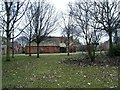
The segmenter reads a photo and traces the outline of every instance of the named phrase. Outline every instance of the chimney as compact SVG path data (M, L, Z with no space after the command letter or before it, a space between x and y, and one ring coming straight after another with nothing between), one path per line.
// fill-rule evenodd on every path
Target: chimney
M61 43L64 43L64 37L62 35L61 39Z

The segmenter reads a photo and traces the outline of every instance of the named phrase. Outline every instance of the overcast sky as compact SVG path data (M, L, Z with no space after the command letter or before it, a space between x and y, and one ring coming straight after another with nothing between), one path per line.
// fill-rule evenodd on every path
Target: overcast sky
M47 0L51 2L51 4L53 4L58 12L60 13L61 12L67 12L68 7L68 3L71 2L76 1L74 0ZM61 32L60 27L59 29L52 33L51 35L54 36L61 36Z
M66 12L68 8L67 6L69 2L75 2L77 0L50 0L52 4L54 4L55 8L59 11L61 11ZM60 31L62 30L57 29L59 30L57 30L50 35L54 36L61 36L61 32ZM108 40L110 38L106 37L102 37L102 41L101 39L100 42L103 42ZM81 40L82 43L85 43L83 42L85 41ZM97 1L98 0L96 0L96 1ZM112 0L110 0L110 1L111 1ZM48 0L48 1L49 1L49 0Z
M68 2L74 1L76 0L49 0L55 5L56 9L64 11L65 10L66 10Z
M60 11L65 12L66 12L68 8L68 4L69 2L73 2L77 0L49 0L47 1L52 3L50 4L53 4L57 10L57 11L62 12ZM60 28L51 34L49 35L56 36L61 36L61 32ZM108 38L104 38L104 39L105 42L106 40L105 39L109 39ZM32 2L35 1L37 0L32 0ZM0 1L1 1L2 0L0 0ZM83 42L83 41L82 40L82 42Z

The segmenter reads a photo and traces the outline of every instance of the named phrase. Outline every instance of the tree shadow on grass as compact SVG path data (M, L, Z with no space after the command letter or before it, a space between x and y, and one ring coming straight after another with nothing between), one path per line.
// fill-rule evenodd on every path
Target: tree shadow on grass
M103 56L98 56L95 58L95 62L93 62L95 63L91 62L90 58L86 57L76 58L64 58L60 60L61 63L70 64L74 64L82 66L119 66L120 64L120 56L113 57Z

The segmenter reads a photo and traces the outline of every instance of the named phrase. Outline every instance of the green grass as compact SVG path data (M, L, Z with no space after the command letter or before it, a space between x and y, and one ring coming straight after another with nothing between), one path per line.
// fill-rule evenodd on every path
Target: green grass
M6 62L4 57L3 56L2 65L3 73L2 82L3 88L7 87L8 88L16 87L25 88L67 88L65 87L74 88L102 88L117 87L118 85L118 67L98 67L88 66L84 67L76 65L71 65L63 64L59 63L62 58L67 58L67 56L63 55L55 55L53 56L40 56L40 58L36 58L35 56L30 57L26 56L18 56L11 60L11 62ZM78 57L81 55L72 55L69 57Z

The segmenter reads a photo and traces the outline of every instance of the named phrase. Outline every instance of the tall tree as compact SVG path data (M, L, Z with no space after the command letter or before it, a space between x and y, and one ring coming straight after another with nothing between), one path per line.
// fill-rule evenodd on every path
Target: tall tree
M3 4L4 10L2 11L5 11L1 14L4 14L4 17L1 18L0 16L0 18L3 22L4 23L0 23L3 29L3 32L4 30L7 38L7 46L6 53L7 51L6 56L6 61L10 61L10 49L9 51L10 47L10 40L19 36L23 31L30 23L31 22L26 23L23 27L20 26L23 20L25 14L27 10L29 4L29 0L27 2L26 0L22 1L22 2L18 0L17 2L12 0L11 2L7 2L6 0L4 1L3 2L4 6ZM14 33L15 32L19 33L13 37L11 37L11 35L13 31L14 29ZM12 9L14 9L14 13L11 12Z
M51 5L45 0L39 0L39 2L34 2L33 4L33 8L32 6L34 13L35 11L37 12L34 16L33 22L35 33L35 41L37 44L37 58L39 58L40 49L39 45L41 41L42 41L52 32L56 29L57 22L58 20L57 16L55 12L55 8Z
M33 19L34 13L33 15L32 3L30 3L30 6L29 6L27 11L25 15L25 23L30 22L31 22L23 32L22 31L22 35L26 36L27 39L28 37L29 50L29 56L31 56L31 43L33 39L34 31L33 26L33 22L32 17ZM32 20L32 21L31 21L31 20Z
M112 40L112 36L113 34L117 29L120 25L120 10L119 12L118 8L120 5L120 1L113 1L109 2L109 0L106 0L102 2L95 2L96 9L95 7L96 11L94 15L94 16L98 23L100 23L102 27L102 28L100 29L105 30L109 37L109 49L111 53L112 50L112 45L113 47Z
M14 58L14 25L13 28L11 35L12 33L12 58ZM12 18L14 14L14 10L15 6L13 5L11 9L11 16Z
M85 40L87 47L86 46L88 54L88 55L91 60L91 62L94 62L95 58L95 55L96 43L100 42L99 41L101 36L101 32L98 32L96 28L96 27L100 26L90 17L92 17L91 10L95 10L93 8L93 3L88 1L84 1L80 2L82 1L78 1L76 2L72 5L70 5L70 8L73 15L77 24L78 30L77 28L78 32L77 30L78 34L76 34L80 37L83 37L84 41ZM92 26L93 24L94 26L94 27Z
M16 2L12 0L10 1L12 2L7 2L6 0L2 2L4 3L3 7L4 5L4 17L2 19L4 23L0 23L3 24L0 26L4 27L7 39L7 43L6 56L6 61L10 61L10 42L11 38L14 38L18 36L19 35L20 35L21 32L26 28L28 24L24 27L20 30L22 31L17 35L13 37L11 37L11 32L12 34L13 30L18 30L18 26L20 23L22 19L22 18L24 15L27 9L29 3L28 1L27 5L25 5L25 1L23 2L18 1ZM14 7L14 13L11 12L11 11Z
M67 48L67 54L69 57L70 51L70 41L72 36L73 38L73 31L74 27L73 24L72 15L70 11L68 14L68 15L63 16L62 19L63 17L63 22L64 26L62 27L63 31L62 32L67 38L66 44Z

